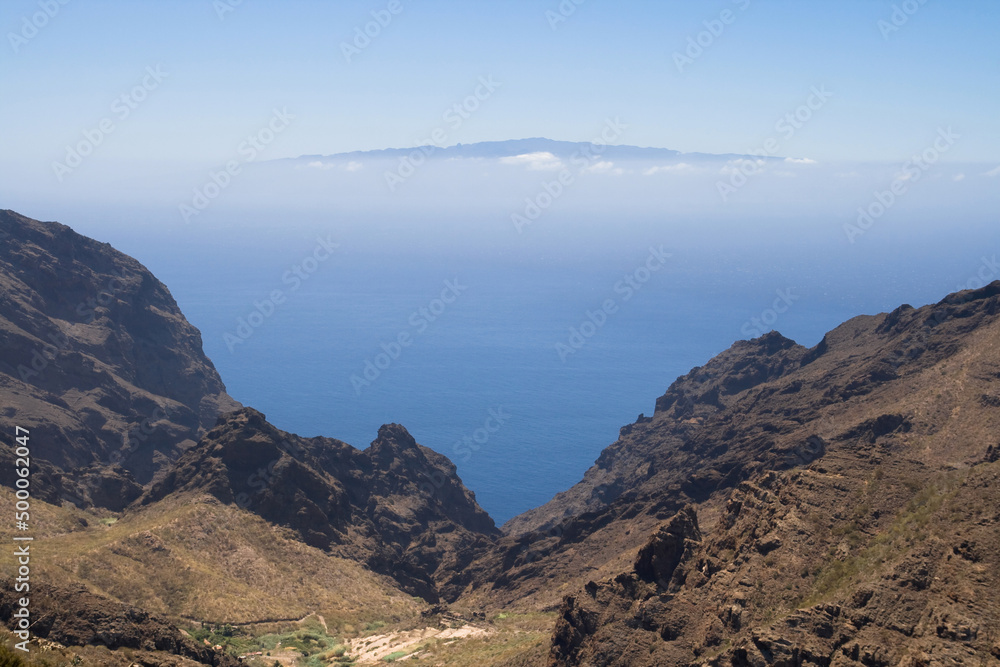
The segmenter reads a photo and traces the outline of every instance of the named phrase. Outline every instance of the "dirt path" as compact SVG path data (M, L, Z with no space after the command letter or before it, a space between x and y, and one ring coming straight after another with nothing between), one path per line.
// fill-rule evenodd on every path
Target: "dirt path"
M315 612L311 612L295 622L300 625L305 623L309 618L314 617L318 619L323 628L325 632L329 633L329 629L325 620L323 616Z

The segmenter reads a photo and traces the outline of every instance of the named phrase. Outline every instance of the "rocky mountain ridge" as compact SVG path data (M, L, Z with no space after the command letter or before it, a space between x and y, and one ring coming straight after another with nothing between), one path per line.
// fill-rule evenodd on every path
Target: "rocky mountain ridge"
M735 345L677 380L657 399L653 414L626 426L578 484L497 530L445 457L419 445L401 425L387 423L365 451L331 438L303 438L275 429L258 411L233 405L169 293L135 262L64 227L0 213L0 278L8 288L0 298L0 388L5 395L2 423L27 425L49 439L34 477L49 502L118 510L137 526L161 508L211 501L214 512L242 512L312 549L392 578L400 590L465 614L558 612L549 644L492 665L889 665L996 664L1000 657L1000 607L995 601L1000 555L1000 468L1000 282L949 296L936 304L852 318L808 349L774 332ZM89 582L80 564L100 562L105 549L120 559L158 552L166 563L180 563L181 541L166 522L101 543L67 570ZM154 426L137 448L115 448L142 419ZM31 350L39 345L52 354L31 376ZM105 302L88 314L85 292L94 288ZM169 407L151 421L140 409L153 405ZM129 588L115 587L118 605L128 602ZM183 612L183 595L165 606Z
M402 425L385 424L367 450L359 450L341 441L327 438L303 438L275 429L257 410L246 408L226 415L157 482L139 499L138 505L149 505L176 493L207 492L225 503L234 503L275 524L293 528L304 543L365 564L373 570L393 577L405 591L436 603L440 597L455 598L458 592L439 587L442 573L463 569L463 560L485 550L500 532L457 477L455 466L446 457L416 443Z
M658 401L655 416L626 428L579 485L510 527L501 547L533 542L539 525L552 544L534 562L514 565L503 582L487 578L491 596L544 599L531 582L539 569L566 573L561 579L579 591L563 597L550 655L551 665L886 665L995 664L1000 656L1000 609L995 602L1000 498L996 495L1000 381L1000 282L917 309L905 305L887 314L854 318L832 331L811 351L773 334L734 347L675 382ZM622 554L610 559L605 544L618 543ZM590 565L577 577L569 573L583 562ZM666 522L660 520L668 504L675 506ZM561 520L556 537L546 526Z

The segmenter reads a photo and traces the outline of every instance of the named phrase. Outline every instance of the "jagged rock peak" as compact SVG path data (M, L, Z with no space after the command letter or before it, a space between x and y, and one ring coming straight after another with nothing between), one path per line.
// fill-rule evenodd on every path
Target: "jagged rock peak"
M400 448L416 448L417 444L413 437L404 426L394 423L384 424L379 428L377 440L371 444L381 442L390 446L394 445Z
M259 428L272 428L266 419L266 415L251 407L245 407L240 409L220 415L216 422L216 427L231 425L244 425Z
M1000 295L1000 280L996 280L980 288L972 290L965 290L950 294L940 301L938 305L957 305L988 299L995 296Z
M408 460L412 462L423 461L425 456L421 448L410 433L401 424L392 423L382 425L379 429L377 438L373 441L365 453L376 467L385 470L399 465L402 460Z
M734 350L759 350L768 355L772 355L780 351L794 347L798 344L793 340L786 337L776 330L773 330L753 339L738 341L732 346Z

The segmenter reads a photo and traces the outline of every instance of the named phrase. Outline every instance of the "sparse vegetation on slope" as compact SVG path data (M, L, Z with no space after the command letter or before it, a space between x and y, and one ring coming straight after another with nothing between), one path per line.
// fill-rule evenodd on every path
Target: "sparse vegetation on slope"
M39 521L39 544L45 544L45 555L32 562L38 577L48 581L78 582L99 593L173 618L178 622L244 625L299 620L316 611L334 627L376 619L406 618L418 613L424 604L397 590L390 579L371 573L356 562L332 556L298 541L293 532L270 524L251 513L200 495L174 496L164 502L122 515L113 525L105 525L91 516L85 527L79 521L89 515L73 507L59 508L36 501L33 508ZM0 553L0 565L9 571L12 555L7 551ZM13 498L9 490L0 488L0 502Z

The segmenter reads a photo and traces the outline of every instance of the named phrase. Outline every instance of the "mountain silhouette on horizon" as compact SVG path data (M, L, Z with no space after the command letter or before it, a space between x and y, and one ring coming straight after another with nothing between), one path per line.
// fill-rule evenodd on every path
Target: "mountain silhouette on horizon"
M602 144L589 141L578 142L555 140L541 137L495 141L486 141L446 146L427 144L405 148L390 148L353 151L340 153L303 155L296 158L283 158L275 161L294 161L328 159L393 158L405 156L419 150L427 158L474 158L497 159L535 153L549 153L558 158L570 158L576 155L599 155L603 158L625 160L705 160L760 159L760 156L733 153L717 154L697 152L686 153L672 149L615 144ZM763 159L784 159L777 156L771 156Z

